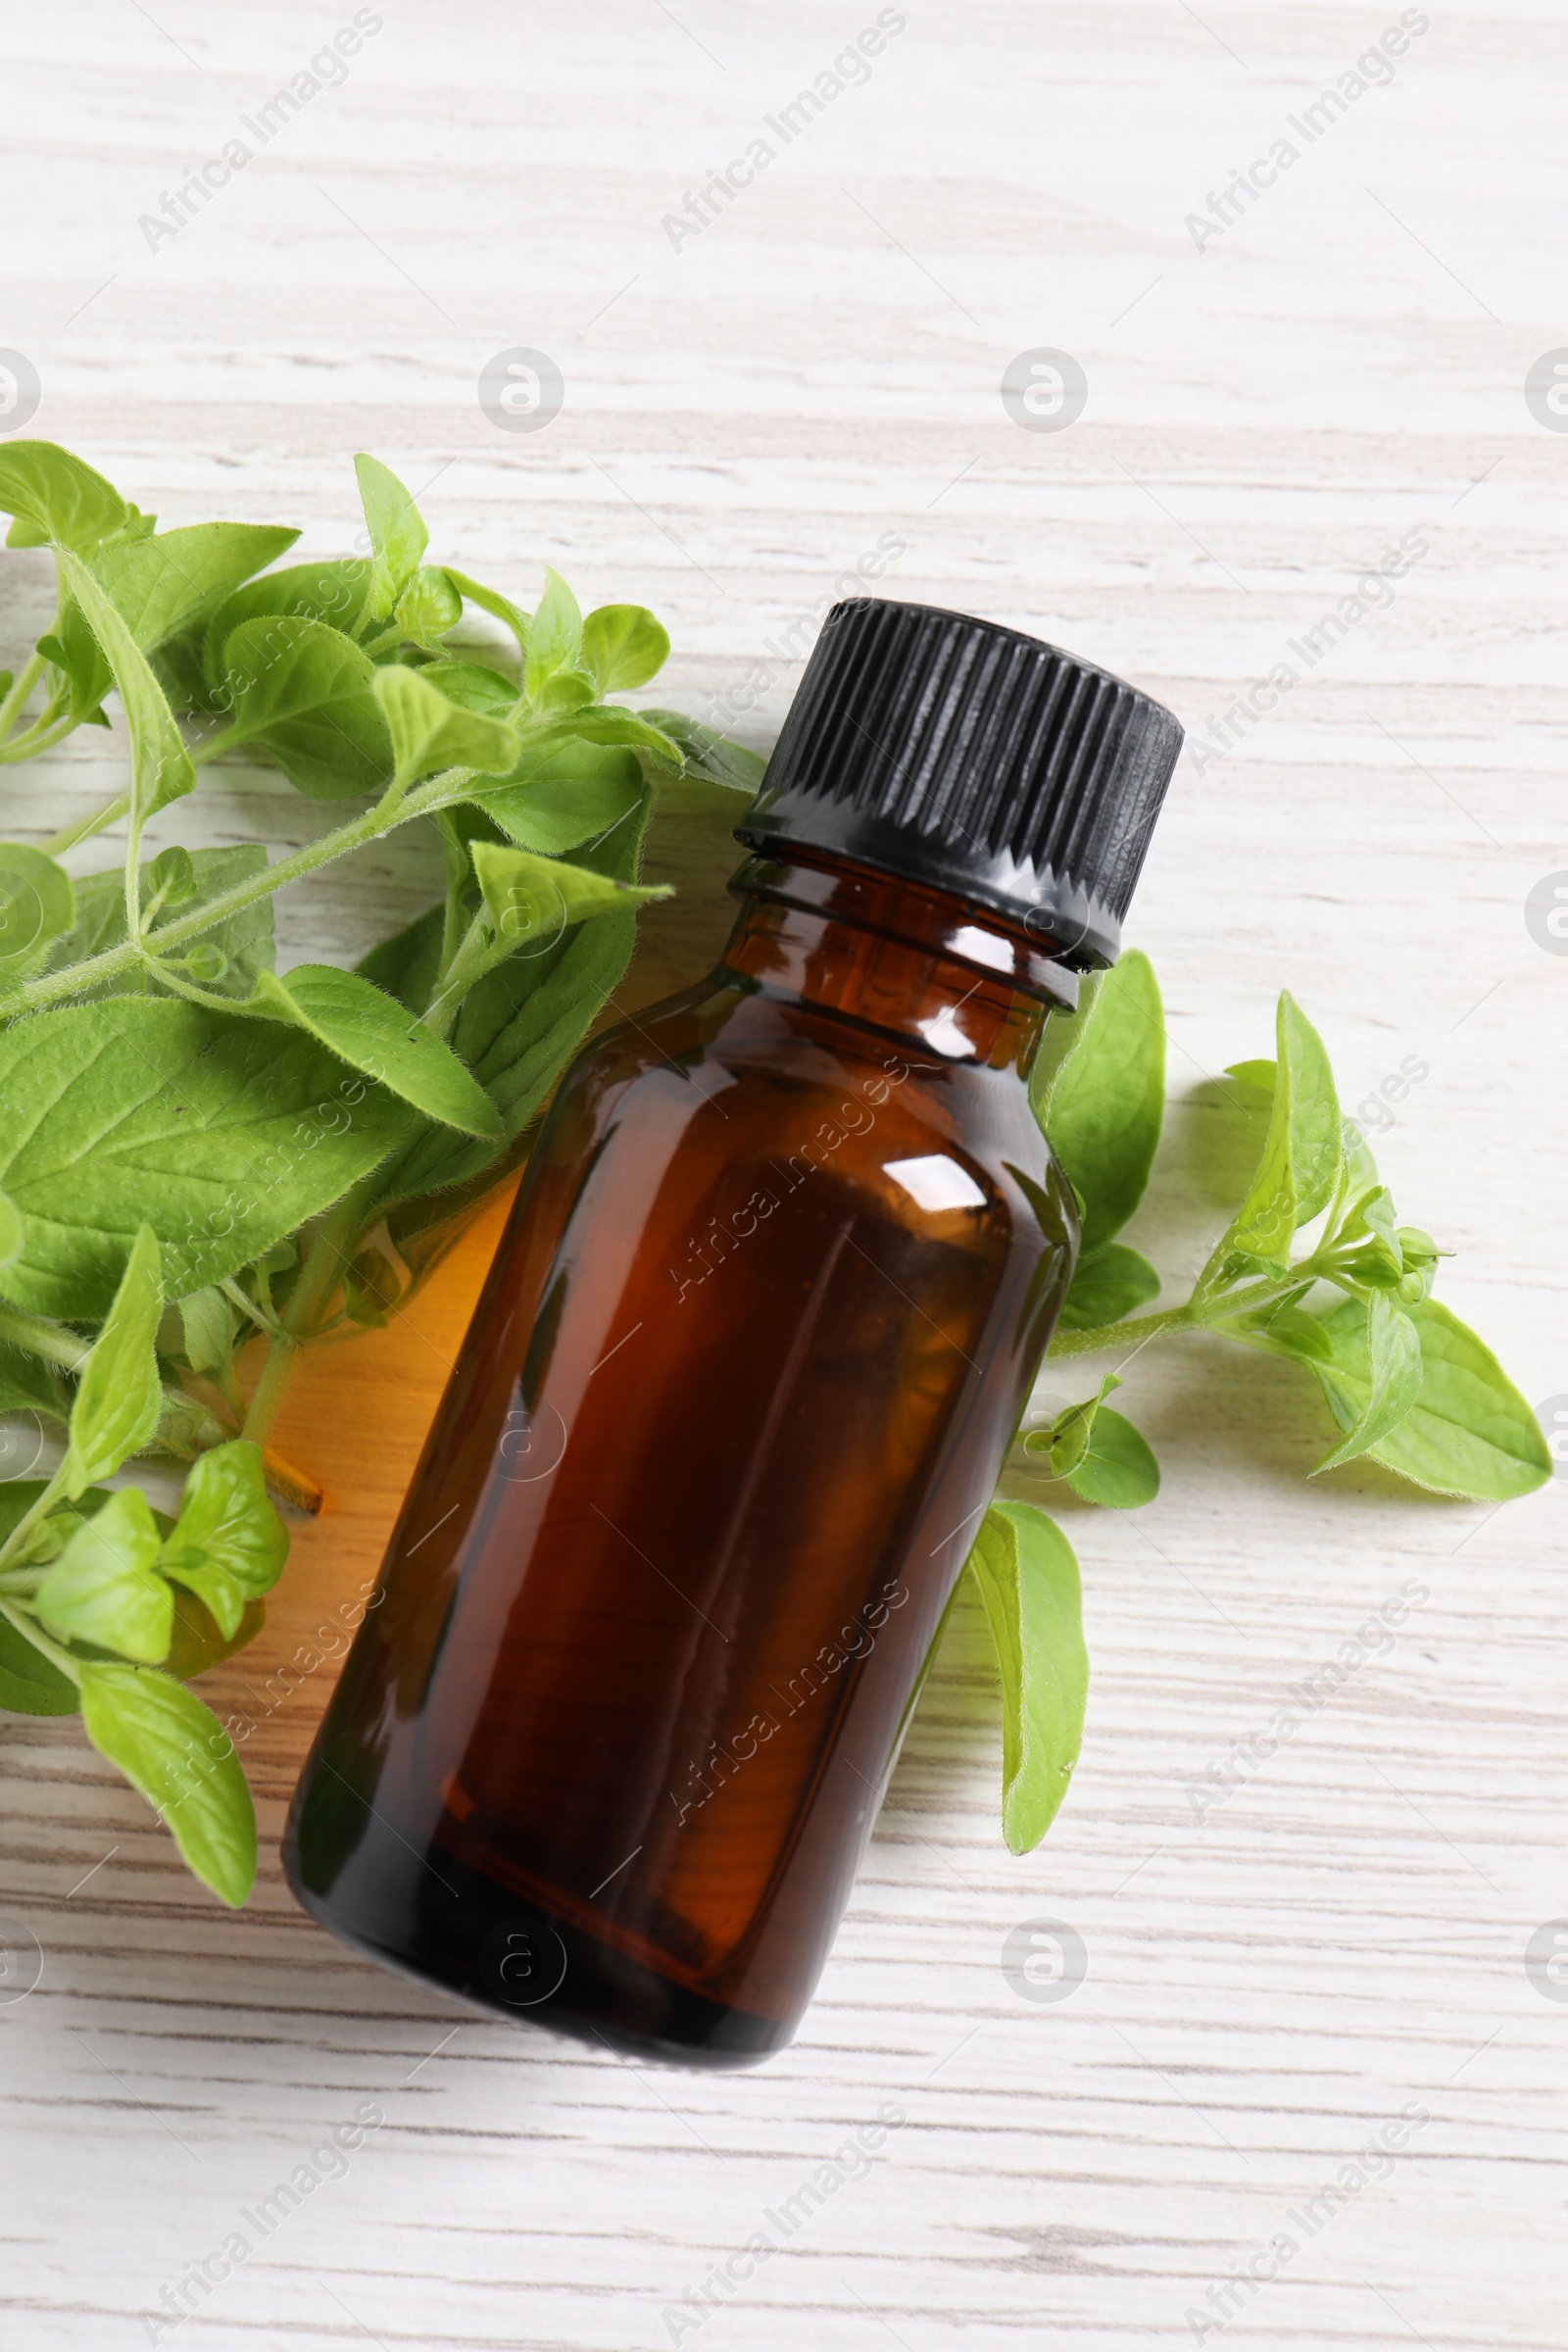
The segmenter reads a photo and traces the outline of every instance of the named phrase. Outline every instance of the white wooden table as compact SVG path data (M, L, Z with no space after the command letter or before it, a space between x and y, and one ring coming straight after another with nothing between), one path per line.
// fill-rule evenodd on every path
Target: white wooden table
M1567 966L1526 932L1526 894L1568 861L1561 616L1567 440L1526 407L1526 370L1564 342L1561 123L1568 28L1554 0L1460 0L1310 141L1291 130L1400 12L1136 0L1065 10L927 0L787 143L767 130L878 12L610 0L595 9L385 0L340 83L308 96L172 236L139 225L352 22L350 9L59 0L8 25L1 96L7 344L38 368L36 431L74 444L169 523L222 514L303 522L306 553L353 543L351 452L370 447L423 492L439 552L531 600L547 559L585 596L645 599L676 641L663 698L701 711L766 672L741 732L765 743L824 605L882 540L891 593L975 610L1058 639L1168 698L1199 738L1406 532L1429 552L1224 759L1185 761L1135 910L1171 1016L1171 1162L1131 1235L1178 1279L1227 1206L1206 1193L1223 1116L1204 1075L1269 1049L1272 997L1287 983L1326 1033L1352 1109L1410 1058L1424 1068L1377 1142L1402 1208L1454 1250L1443 1293L1492 1339L1533 1400L1568 1396L1562 1190ZM258 1894L234 1917L195 1891L152 1819L66 1725L4 1723L4 1911L43 1947L37 1989L0 2012L0 2306L16 2352L129 2348L186 2296L179 2352L482 2347L944 2352L1025 2343L1550 2349L1567 2338L1561 2132L1568 2011L1526 1975L1526 1939L1567 1910L1562 1485L1493 1516L1350 1470L1305 1485L1327 1424L1294 1373L1213 1348L1140 1356L1126 1396L1166 1469L1159 1502L1139 1515L1075 1512L1096 1672L1084 1762L1050 1841L1019 1862L999 1841L996 1699L980 1628L965 1620L928 1691L819 1997L794 2049L758 2075L706 2081L631 2069L459 2011L354 1959L298 1916L276 1871L276 1828L331 1669L304 1678L247 1751L267 1843ZM289 1655L386 1523L416 1431L398 1426L367 1461L355 1526L303 1539L253 1677ZM1200 1821L1188 1791L1411 1579L1429 1597L1290 1741ZM285 911L283 950L343 959L430 889L427 852L400 836L370 867ZM88 730L41 776L7 770L8 831L36 840L106 789L116 747ZM867 2172L812 2207L749 2278L731 2258L885 2102L902 2117ZM555 359L566 399L548 429L514 434L480 410L480 368L517 346ZM1088 406L1065 430L1022 430L999 394L1008 362L1044 347L1077 359ZM1020 1999L1000 1965L1008 1933L1041 1918L1082 1936L1088 1976L1062 2002ZM265 775L237 773L180 817L188 840L258 822L295 840L320 817ZM256 2209L364 2101L383 2120L267 2233ZM778 152L696 235L663 223L759 136ZM43 625L40 559L0 564L3 653ZM1300 150L1273 186L1189 226L1283 135ZM416 1346L449 1351L472 1282L428 1294ZM1254 2292L1224 2285L1284 2232L1298 2247ZM699 883L678 941L723 920ZM1344 2170L1401 2114L1399 2152Z

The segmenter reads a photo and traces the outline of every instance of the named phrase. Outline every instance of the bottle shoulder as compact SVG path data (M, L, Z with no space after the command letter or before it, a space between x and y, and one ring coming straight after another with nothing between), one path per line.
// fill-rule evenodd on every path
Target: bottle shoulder
M1026 1080L1014 1066L993 1067L974 1054L952 1051L949 1037L935 1044L916 1028L893 1028L812 1004L793 1003L719 980L690 988L608 1028L581 1054L573 1073L596 1092L661 1083L671 1075L699 1079L712 1092L738 1086L779 1096L830 1095L842 1084L876 1086L878 1073L924 1106L934 1124L956 1126L968 1122L1045 1159L1046 1144L1029 1106Z
M1075 1234L1073 1198L1032 1112L1021 1073L933 1050L926 1041L833 1012L718 983L688 990L603 1033L579 1059L563 1088L553 1120L558 1146L576 1155L604 1150L613 1133L617 1153L644 1154L651 1183L673 1158L702 1163L714 1190L728 1193L812 1176L812 1192L869 1198L909 1225L947 1228L983 1209L985 1222L1043 1234L1052 1244Z

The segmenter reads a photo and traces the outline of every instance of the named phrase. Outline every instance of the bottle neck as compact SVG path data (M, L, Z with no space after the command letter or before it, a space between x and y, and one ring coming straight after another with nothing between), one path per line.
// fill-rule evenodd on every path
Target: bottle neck
M767 990L924 1044L945 1060L1027 1073L1050 1009L1073 1010L1077 994L1076 975L1052 957L1052 944L952 896L827 857L796 854L789 858L749 858L728 884L742 907L723 958L724 967Z

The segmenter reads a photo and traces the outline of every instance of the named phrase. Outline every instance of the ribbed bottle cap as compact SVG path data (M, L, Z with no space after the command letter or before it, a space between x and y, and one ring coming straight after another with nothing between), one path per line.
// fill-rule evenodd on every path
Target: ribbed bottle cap
M932 607L857 598L834 606L826 618L753 808L736 834L748 846L780 854L812 847L959 896L1026 925L1070 963L1089 967L1115 959L1124 915L1184 737L1171 711L1111 674L1011 629Z

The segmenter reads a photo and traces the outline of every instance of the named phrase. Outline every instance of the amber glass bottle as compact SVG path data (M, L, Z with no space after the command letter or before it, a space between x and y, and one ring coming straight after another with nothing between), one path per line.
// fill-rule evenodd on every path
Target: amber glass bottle
M1078 969L1107 960L1181 738L1171 715L1118 681L1016 633L924 608L858 601L831 613L742 839L736 931L710 978L599 1037L563 1080L412 1487L377 1590L300 1784L284 1851L292 1886L311 1913L354 1945L490 2007L619 2048L712 2068L751 2064L787 2042L813 1988L878 1806L932 1637L1004 1456L1073 1269L1074 1204L1029 1108L1026 1073L1052 1006L1073 1004Z

